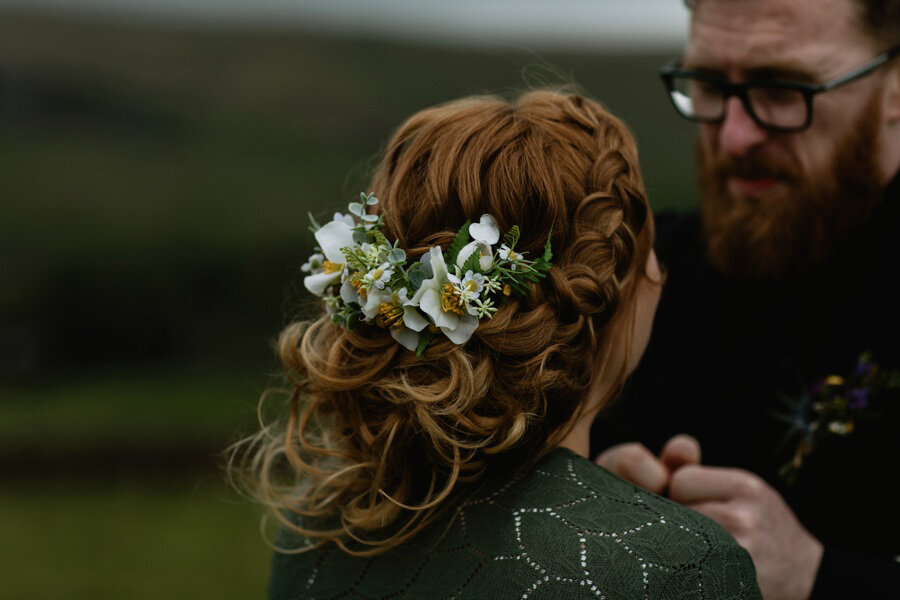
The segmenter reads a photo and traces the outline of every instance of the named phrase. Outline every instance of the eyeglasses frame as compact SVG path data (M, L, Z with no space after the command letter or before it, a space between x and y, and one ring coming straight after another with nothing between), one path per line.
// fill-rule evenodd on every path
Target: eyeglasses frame
M778 132L798 132L807 129L811 124L813 116L813 98L820 93L829 91L867 76L900 54L900 44L847 73L819 84L777 79L736 82L708 73L681 69L681 57L677 57L660 69L660 75L668 91L668 97L679 115L693 121L707 123L721 123L725 120L727 100L734 95L740 99L747 113L758 126L766 130ZM748 89L759 87L789 89L802 93L806 106L806 120L802 125L787 127L774 125L763 122L757 115L748 96ZM675 91L674 82L675 77L687 77L716 85L723 91L723 108L720 116L713 118L706 118L685 115L677 105L673 97Z

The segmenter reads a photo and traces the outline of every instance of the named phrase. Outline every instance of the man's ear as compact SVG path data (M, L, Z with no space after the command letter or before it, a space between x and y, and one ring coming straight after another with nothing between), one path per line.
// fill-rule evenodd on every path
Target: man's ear
M890 124L900 123L900 61L893 61L896 63L891 66L886 75L885 82L885 99L884 114L886 121Z

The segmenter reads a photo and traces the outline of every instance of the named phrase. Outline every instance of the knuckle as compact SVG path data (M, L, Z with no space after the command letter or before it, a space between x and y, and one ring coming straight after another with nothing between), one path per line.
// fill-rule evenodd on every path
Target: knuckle
M748 472L744 472L735 484L735 492L737 496L753 499L760 498L764 493L766 485L761 478Z
M730 527L729 530L743 532L746 539L748 533L755 531L758 527L758 522L757 513L754 511L742 506L737 506L727 513Z

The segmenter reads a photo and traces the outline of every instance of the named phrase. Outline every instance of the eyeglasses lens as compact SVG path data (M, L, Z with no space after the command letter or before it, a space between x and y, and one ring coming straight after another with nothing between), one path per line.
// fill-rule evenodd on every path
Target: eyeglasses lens
M764 124L778 128L794 128L801 127L806 123L808 108L804 94L797 89L751 85L745 89L747 98L757 119ZM685 76L674 76L672 80L671 98L673 103L682 115L688 118L703 121L719 121L725 117L726 94L723 87L714 82Z

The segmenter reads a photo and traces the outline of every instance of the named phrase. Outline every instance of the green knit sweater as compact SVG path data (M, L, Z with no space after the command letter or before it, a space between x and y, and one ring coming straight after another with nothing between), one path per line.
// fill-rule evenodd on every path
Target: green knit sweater
M302 554L275 554L269 589L270 599L422 599L443 598L500 600L517 598L546 599L716 599L761 598L753 565L748 555L725 531L707 517L634 486L568 450L557 448L524 477L496 482L460 506L453 514L399 547L372 558L350 557L332 545ZM297 546L297 540L284 535L281 542Z

